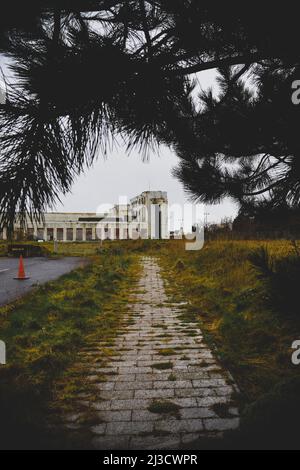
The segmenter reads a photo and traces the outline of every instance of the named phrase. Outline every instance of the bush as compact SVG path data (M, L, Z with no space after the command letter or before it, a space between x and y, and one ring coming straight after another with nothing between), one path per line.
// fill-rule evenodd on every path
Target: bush
M261 248L251 254L249 258L258 278L262 281L266 290L269 305L275 310L286 315L295 315L299 313L298 303L299 301L300 257L295 254L282 258L276 259L270 256L266 248Z

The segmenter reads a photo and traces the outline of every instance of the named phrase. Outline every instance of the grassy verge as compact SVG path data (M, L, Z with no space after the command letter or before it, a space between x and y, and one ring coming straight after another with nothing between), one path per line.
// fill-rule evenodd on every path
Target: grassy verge
M52 242L45 242L41 243L35 242L17 242L16 240L15 244L22 245L29 245L38 247L42 251L44 255L52 257L53 256L92 256L98 253L101 248L101 245L99 241L87 242L57 242L56 245ZM0 241L0 256L7 256L9 242L5 241ZM54 245L56 247L56 251L54 253Z
M288 241L279 241L247 241L225 242L218 241L207 243L203 249L197 252L185 251L183 242L177 241L161 247L159 257L164 273L167 288L170 298L179 302L188 302L182 308L182 320L193 318L199 322L207 341L217 352L223 364L231 371L241 390L241 407L246 425L246 433L252 432L252 436L246 438L257 442L265 432L271 433L263 438L264 444L270 437L271 446L286 445L293 442L290 438L296 426L300 413L300 367L292 364L291 359L292 351L291 346L293 341L299 338L300 324L300 315L290 315L288 310L279 312L272 308L272 300L265 284L252 267L249 260L254 252L261 247L265 247L274 260L284 260L294 256L292 244ZM289 436L290 441L283 443L284 435ZM284 290L284 285L280 284L277 289ZM253 440L253 433L258 436ZM290 265L284 262L285 267Z
M91 386L87 379L79 359L79 353L82 349L99 342L108 342L115 338L122 323L139 269L134 255L122 253L117 255L113 251L91 258L91 263L37 289L20 301L0 309L0 336L7 346L7 365L0 368L0 404L1 426L0 447L9 448L55 446L45 429L51 423L56 422L58 415L71 408L80 393L92 393ZM107 358L107 352L104 347L99 349L98 359L104 364ZM56 440L59 447L71 444L63 442L68 437L59 435Z
M222 362L232 373L241 391L242 431L226 440L219 446L277 448L288 447L297 449L298 424L300 420L300 368L291 363L292 341L299 339L300 323L298 308L290 309L290 302L283 302L288 297L297 298L297 274L300 263L294 246L288 241L217 241L206 243L203 249L197 252L186 251L182 241L139 241L105 242L99 252L99 244L67 244L60 247L63 255L82 255L99 253L91 264L37 290L19 304L0 310L0 337L7 342L9 366L1 369L1 422L6 424L7 434L15 443L17 429L21 441L30 431L32 439L34 423L39 431L51 412L55 417L58 411L70 409L79 393L93 393L84 376L84 372L78 364L78 352L82 347L100 340L109 342L116 336L129 299L128 288L138 274L137 260L140 255L155 256L162 267L169 300L181 303L183 321L192 318L198 322L210 346L216 351ZM256 258L256 264L260 265L260 276L250 263L254 252L265 246L271 259ZM166 356L166 366L172 381L172 367ZM100 359L105 364L107 350L101 350ZM171 356L172 351L162 351L162 355ZM281 307L275 303L278 297ZM61 447L62 439L60 435L58 439Z
M0 241L0 257L2 256L6 256L7 252L7 243L2 241Z

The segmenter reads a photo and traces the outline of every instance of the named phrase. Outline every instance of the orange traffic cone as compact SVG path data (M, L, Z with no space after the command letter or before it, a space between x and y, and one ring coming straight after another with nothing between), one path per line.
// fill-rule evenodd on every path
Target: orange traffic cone
M18 276L13 279L20 280L25 280L30 278L25 275L24 263L23 262L23 258L21 254L19 261L19 263Z

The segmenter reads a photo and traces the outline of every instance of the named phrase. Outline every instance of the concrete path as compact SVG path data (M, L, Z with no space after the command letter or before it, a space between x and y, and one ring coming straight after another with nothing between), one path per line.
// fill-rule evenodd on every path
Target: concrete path
M99 392L98 399L91 405L96 409L99 422L91 428L94 434L93 445L99 449L171 449L195 440L202 436L209 437L237 427L239 423L238 412L234 399L238 391L230 375L222 369L205 343L201 332L196 324L183 322L179 317L183 310L178 306L168 303L159 267L153 258L144 257L143 262L143 274L140 280L136 303L132 305L134 323L124 329L124 334L117 337L116 344L110 348L114 354L110 363L105 369L95 367L90 374L106 373L106 381L97 384ZM85 353L94 356L97 352L89 351Z
M4 305L22 296L32 289L35 286L57 278L66 273L85 263L84 258L68 257L60 259L50 259L37 257L24 259L26 275L30 276L30 279L23 281L19 281L12 279L17 275L19 260L18 258L12 258L0 257L0 306Z

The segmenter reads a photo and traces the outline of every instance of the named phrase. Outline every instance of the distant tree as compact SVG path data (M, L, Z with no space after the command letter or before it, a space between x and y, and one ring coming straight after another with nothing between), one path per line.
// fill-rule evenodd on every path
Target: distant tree
M296 162L297 156L291 145L285 148L291 116L281 118L273 96L275 92L278 106L287 97L284 82L285 75L296 77L299 66L298 35L298 19L293 10L273 5L254 9L252 4L214 5L196 0L34 0L27 0L23 7L12 0L1 13L0 50L12 59L13 78L7 85L7 103L0 107L0 210L3 224L11 224L18 214L23 221L26 213L36 218L63 193L69 190L74 179L119 134L125 139L129 147L136 146L142 151L163 142L173 147L182 159L182 165L176 173L195 198L214 202L229 194L240 201L257 195L257 191L276 193L276 198L282 198L292 180L292 190L287 196L293 204L298 202L296 186L297 177ZM222 70L222 95L216 103L210 94L201 94L206 108L197 113L191 95L194 73L217 67ZM256 101L243 87L239 80L247 72L257 79L260 96ZM258 125L258 118L264 125L263 116L274 119L275 128ZM222 167L231 160L239 163L236 173ZM273 168L280 169L279 186L274 183ZM275 158L279 165L267 170ZM268 89L268 80L275 84ZM281 82L284 89L276 89Z
M282 203L281 205L274 206L271 201L261 201L254 205L251 203L248 205L246 204L240 208L238 215L233 222L233 230L237 232L252 233L252 232L272 234L276 234L287 236L288 233L291 237L299 237L300 231L300 207L292 207L286 203Z

